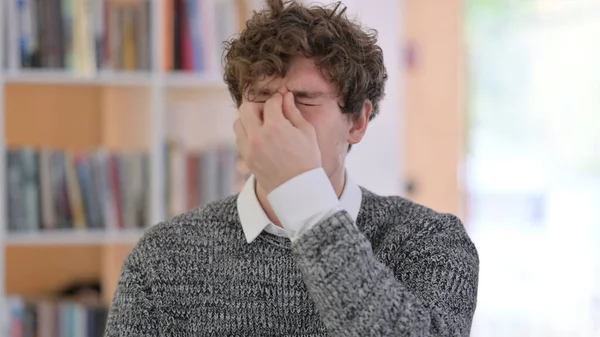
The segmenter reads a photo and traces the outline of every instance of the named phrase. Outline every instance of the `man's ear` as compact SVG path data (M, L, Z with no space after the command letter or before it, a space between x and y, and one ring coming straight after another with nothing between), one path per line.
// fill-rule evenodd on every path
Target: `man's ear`
M364 136L366 132L369 120L372 114L373 107L370 100L366 100L363 104L360 115L357 117L351 117L351 126L348 139L349 144L356 144L360 142Z

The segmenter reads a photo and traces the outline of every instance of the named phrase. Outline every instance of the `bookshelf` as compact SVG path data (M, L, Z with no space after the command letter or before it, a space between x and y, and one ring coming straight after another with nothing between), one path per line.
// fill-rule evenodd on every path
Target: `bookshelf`
M6 26L14 27L14 15L5 20L8 1L0 1L0 134L0 239L0 335L6 335L7 295L34 296L61 288L73 280L100 279L103 287L103 303L109 303L124 259L141 231L78 231L47 233L8 233L6 203L6 154L8 149L24 146L38 146L81 151L90 151L99 147L122 151L144 151L149 157L149 225L164 219L173 211L164 196L182 181L171 181L165 162L165 140L170 139L184 144L186 149L171 157L181 168L182 153L195 156L200 152L217 144L232 142L231 126L236 112L218 71L191 72L168 67L165 52L171 44L165 37L168 11L164 6L175 0L151 0L149 29L152 40L148 69L144 71L103 69L96 71L48 70L41 68L30 70L18 66L14 54L5 53L9 40L5 38ZM380 43L386 57L386 66L390 75L387 85L388 98L381 102L381 115L369 126L369 131L359 146L353 148L346 165L356 182L382 195L399 194L402 187L401 142L398 136L402 112L401 99L404 95L401 83L401 28L403 15L398 0L383 0L376 6L367 1L344 0L352 16L359 17L364 24L380 31ZM204 3L231 2L218 9L230 16L229 22L241 21L254 9L263 5L264 0L197 0ZM140 0L103 0L107 3L134 3ZM228 33L211 34L213 43ZM318 2L333 3L333 0L304 0L308 3ZM211 54L211 63L216 70L216 54ZM179 198L178 203L189 202L189 198ZM179 189L174 194L179 195L186 190ZM211 19L224 17L213 14Z
M52 14L64 20L65 14L53 8L20 8L15 0L0 3L0 183L0 315L0 335L7 335L9 312L8 299L42 297L75 281L100 280L103 289L102 298L104 305L108 305L115 288L123 260L146 229L178 212L188 210L194 202L205 203L230 189L236 189L235 174L229 172L227 185L196 184L191 198L185 181L176 177L192 174L189 167L217 174L222 161L235 168L235 158L231 150L234 140L231 126L235 117L235 109L222 78L219 65L220 46L217 42L238 31L252 9L262 4L259 0L48 0L53 5L71 4L70 27L63 20L57 29ZM15 226L15 214L21 214L6 205L15 205L15 183L7 177L26 176L17 174L12 163L23 169L23 153L34 153L38 164L46 151L59 162L74 163L75 176L66 168L64 185L70 187L70 177L75 177L85 213L85 227L77 227L74 208L68 209L68 226L47 227L47 218L61 224L60 211L52 217L43 217L26 230ZM91 212L85 204L84 181L79 169L89 162L93 169L95 154L102 152L107 158L108 177L113 157L118 163L131 162L130 153L142 153L147 170L142 201L125 197L125 191L133 183L119 175L119 201L134 200L142 208L136 208L136 224L127 223L124 204L116 222L103 208L101 228L91 228ZM168 52L177 47L174 3L190 5L179 19L197 24L205 19L201 36L188 37L192 47L202 44L200 55L193 47L190 54ZM38 25L47 25L36 41L39 53L29 53L19 43L24 34L41 31L35 24L24 27L17 12L24 10L29 14L43 12ZM42 171L36 171L39 199L45 201L43 184ZM214 15L191 13L193 5L203 5L202 9ZM67 188L69 207L74 206L74 190ZM103 41L106 50L87 41ZM58 52L44 38L63 47ZM143 226L137 226L138 216L144 219ZM210 179L205 173L196 179ZM119 173L128 170L119 165ZM104 171L92 171L103 177ZM49 172L59 172L54 165ZM40 200L36 207L43 208Z
M48 233L20 233L12 234L6 238L5 244L12 247L21 246L49 246L53 245L66 246L78 246L110 244L123 244L130 245L135 243L144 232L141 230L130 230L116 231L96 230L76 231L68 230L66 231L55 231Z

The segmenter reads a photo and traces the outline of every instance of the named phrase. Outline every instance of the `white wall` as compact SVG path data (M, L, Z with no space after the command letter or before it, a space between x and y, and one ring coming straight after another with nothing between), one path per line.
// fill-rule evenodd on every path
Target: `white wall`
M403 21L401 4L403 0L343 0L349 16L357 18L365 27L376 29L379 34L379 43L384 52L384 58L389 76L386 89L386 98L382 101L380 114L373 120L363 141L352 148L347 161L347 167L354 181L378 194L388 195L401 193L403 184L401 163L402 151L400 139L401 121L402 84L401 79L401 32ZM330 4L338 1L330 0L305 0L304 3L323 3Z

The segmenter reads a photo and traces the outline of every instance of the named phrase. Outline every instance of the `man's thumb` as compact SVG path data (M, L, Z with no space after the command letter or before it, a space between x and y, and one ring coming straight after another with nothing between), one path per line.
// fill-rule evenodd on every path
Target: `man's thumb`
M283 112L285 116L295 127L300 128L304 127L308 123L304 118L299 110L296 106L294 96L292 92L288 92L284 95L283 104Z

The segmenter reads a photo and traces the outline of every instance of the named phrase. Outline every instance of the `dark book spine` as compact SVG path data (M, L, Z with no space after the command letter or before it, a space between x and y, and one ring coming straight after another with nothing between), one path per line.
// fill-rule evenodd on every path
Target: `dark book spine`
M90 190L91 198L93 201L93 211L96 217L95 228L104 228L106 223L104 214L105 207L104 203L106 202L105 197L103 193L103 173L102 164L98 155L90 155L90 180L91 185Z
M64 55L62 17L61 0L42 0L42 12L44 30L41 42L43 47L42 51L43 67L58 69L64 67Z
M8 231L18 231L25 228L25 221L23 207L22 171L20 161L20 156L16 150L8 150L6 154L7 165L6 174L6 178L7 190L6 188L7 198L8 224Z
M55 26L56 44L53 51L56 63L55 66L62 69L65 68L65 41L63 24L62 15L62 5L63 5L61 0L53 0L52 6L53 14L53 18Z
M46 51L46 44L48 33L46 23L47 2L40 0L30 0L32 5L31 9L33 28L33 34L35 34L34 40L31 51L31 67L36 68L44 67L46 61L45 57Z
M41 228L40 213L40 207L39 170L39 154L34 149L28 148L20 151L22 170L22 186L24 199L23 202L26 229L29 231L36 231Z
M173 47L173 54L174 70L182 70L183 68L182 58L183 44L182 38L183 38L183 23L185 17L183 14L183 0L174 0L174 18L173 22L174 26Z
M68 207L66 186L64 158L63 154L58 151L54 151L51 156L51 166L52 184L53 198L55 205L55 211L57 228L62 229L70 228L70 216Z
M36 337L37 325L37 312L36 307L33 303L27 302L25 305L24 327L23 336L26 337Z

